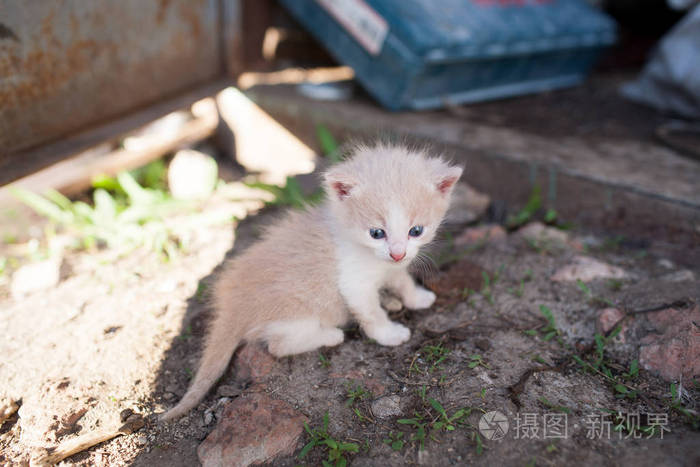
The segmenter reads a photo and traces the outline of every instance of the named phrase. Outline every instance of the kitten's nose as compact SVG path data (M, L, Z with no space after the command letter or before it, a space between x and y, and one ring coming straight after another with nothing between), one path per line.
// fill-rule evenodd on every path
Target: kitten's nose
M390 254L391 258L395 260L397 262L403 259L406 255L405 251L400 253L395 253L391 252Z

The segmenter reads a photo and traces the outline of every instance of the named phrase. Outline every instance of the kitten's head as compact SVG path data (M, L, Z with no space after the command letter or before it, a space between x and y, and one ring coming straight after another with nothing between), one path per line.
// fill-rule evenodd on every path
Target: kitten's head
M362 146L355 149L350 158L330 168L325 174L324 183L334 217L341 227L344 237L372 251L377 258L392 263L405 265L417 256L420 247L432 241L448 207L452 190L463 170L438 158L430 158L421 152L395 146L378 145L373 147Z

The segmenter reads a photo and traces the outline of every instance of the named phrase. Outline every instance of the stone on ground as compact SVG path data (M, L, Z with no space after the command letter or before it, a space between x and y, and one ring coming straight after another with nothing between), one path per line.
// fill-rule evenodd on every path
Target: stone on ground
M211 195L216 185L218 178L218 167L216 162L211 156L195 150L189 149L179 150L170 163L168 169L168 183L169 189L173 197L184 200L199 199L205 199Z
M58 257L51 258L22 266L13 273L11 285L11 293L14 299L19 299L29 294L54 287L60 282L60 271L62 262L62 258Z
M402 412L401 403L400 405L401 400L398 395L392 395L379 398L372 403L371 406L372 413L378 418L383 419L400 415Z
M558 269L551 278L554 282L574 282L578 280L586 282L598 279L620 279L627 278L628 274L622 269L608 264L590 257L578 255L574 257L571 262Z
M521 228L518 232L519 235L528 240L539 242L548 242L560 245L561 246L565 245L569 240L569 234L562 230L542 224L541 222L532 222Z
M641 367L657 374L669 381L677 381L681 379L688 381L700 376L700 306L696 305L693 309L675 309L671 308L647 314L647 320L652 329L641 341L639 360Z
M507 234L504 228L496 224L488 224L465 229L460 235L455 238L454 242L456 246L469 245L473 245L481 243L501 241L506 239Z
M253 393L234 400L227 405L216 427L200 445L197 451L199 459L204 467L223 466L240 467L269 462L280 456L290 455L294 453L299 439L303 432L303 425L308 419L284 402L260 393Z
M451 204L444 221L448 224L467 224L478 221L486 212L491 202L490 196L477 191L466 183L457 183L453 190Z

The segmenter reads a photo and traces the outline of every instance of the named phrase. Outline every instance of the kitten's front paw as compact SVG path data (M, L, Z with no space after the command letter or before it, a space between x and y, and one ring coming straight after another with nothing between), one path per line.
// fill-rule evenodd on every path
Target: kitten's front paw
M436 296L433 292L422 287L417 286L414 293L410 300L404 300L404 305L408 308L413 310L417 310L429 308L436 301Z
M397 346L409 340L411 334L410 330L406 327L400 324L392 322L384 325L375 327L370 330L366 330L367 334L381 345L388 346Z

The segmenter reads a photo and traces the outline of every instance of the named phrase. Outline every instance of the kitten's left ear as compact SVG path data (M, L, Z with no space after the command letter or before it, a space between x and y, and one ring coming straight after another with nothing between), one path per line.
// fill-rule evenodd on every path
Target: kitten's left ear
M332 168L324 174L324 182L325 192L333 194L341 201L349 197L351 193L357 184L356 178L342 170L342 165L337 166Z
M439 172L437 178L436 187L439 192L444 196L448 196L451 192L455 184L459 179L461 175L463 170L461 167L453 166L449 166Z

